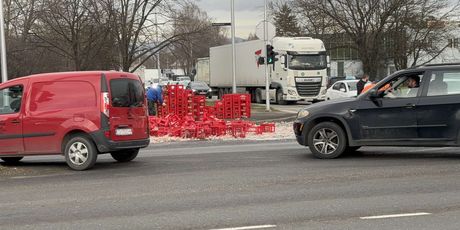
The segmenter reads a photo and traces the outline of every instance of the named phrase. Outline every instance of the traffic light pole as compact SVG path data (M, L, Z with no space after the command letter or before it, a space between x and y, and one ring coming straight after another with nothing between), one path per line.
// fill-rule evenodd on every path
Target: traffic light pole
M266 111L269 112L270 112L270 102L269 83L269 72L268 67L269 69L268 60L268 53L266 48L268 44L268 39L267 12L267 0L265 0L264 5L264 35L265 53L266 51L265 58L266 56L265 65L265 70L266 90Z

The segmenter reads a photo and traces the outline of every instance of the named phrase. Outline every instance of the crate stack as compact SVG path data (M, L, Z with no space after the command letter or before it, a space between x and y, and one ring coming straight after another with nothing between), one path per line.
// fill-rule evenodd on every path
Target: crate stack
M153 136L169 136L187 138L206 138L212 136L221 136L230 135L236 138L244 138L249 133L260 134L268 132L275 132L275 124L263 124L257 125L251 122L240 119L250 118L251 114L251 98L249 94L230 94L224 95L223 99L215 102L214 106L206 106L206 97L193 95L192 90L187 90L181 85L168 85L164 90L163 95L165 106L159 106L158 111L158 116L154 116L150 117L150 134Z

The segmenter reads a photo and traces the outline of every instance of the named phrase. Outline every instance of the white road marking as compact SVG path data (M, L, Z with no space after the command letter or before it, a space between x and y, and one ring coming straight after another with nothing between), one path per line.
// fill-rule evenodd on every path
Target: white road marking
M210 229L213 230L245 230L260 229L275 228L278 226L274 225L261 225L257 226L248 226L242 227L230 228L214 229Z
M417 213L412 213L396 214L388 215L372 216L360 217L360 219L364 220L377 219L394 218L408 217L419 216L431 215L431 213L421 212Z

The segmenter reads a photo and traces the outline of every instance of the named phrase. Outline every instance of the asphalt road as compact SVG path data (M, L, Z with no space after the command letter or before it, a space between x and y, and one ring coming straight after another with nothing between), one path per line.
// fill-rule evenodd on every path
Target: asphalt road
M0 229L219 229L223 228L248 229L459 229L460 217L460 152L455 148L363 148L359 155L333 160L315 160L306 149L291 141L272 141L268 142L232 142L228 143L205 142L157 145L145 150L134 162L122 164L116 163L107 155L101 156L94 169L86 172L76 172L68 170L61 157L28 158L13 170L21 170L21 175L0 176ZM380 216L397 214L402 216Z

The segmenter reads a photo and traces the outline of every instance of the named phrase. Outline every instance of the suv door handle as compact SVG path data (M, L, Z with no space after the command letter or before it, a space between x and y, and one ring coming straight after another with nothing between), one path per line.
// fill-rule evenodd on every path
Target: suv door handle
M403 107L410 109L417 107L414 105L416 104L410 103L407 104Z

